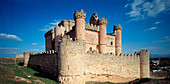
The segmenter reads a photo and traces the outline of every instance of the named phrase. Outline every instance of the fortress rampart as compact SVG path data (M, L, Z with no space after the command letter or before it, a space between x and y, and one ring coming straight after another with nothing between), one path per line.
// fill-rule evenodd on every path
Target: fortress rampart
M30 58L29 59L28 66L33 68L38 69L44 70L48 72L50 74L56 75L58 71L58 64L57 66L58 62L57 64L58 60L58 56L57 58L58 54L58 53L52 50L50 50L45 52L39 53L30 53Z
M85 25L85 29L95 31L99 32L99 26L98 25L94 25L89 23Z
M134 54L123 54L99 53L96 51L85 51L86 46L85 45L86 42L80 38L81 39L76 39L74 42L71 37L65 35L62 39L62 40L59 44L59 51L58 53L50 51L36 54L32 54L30 55L29 64L32 66L36 66L43 67L43 69L47 69L46 71L50 72L48 73L58 74L58 80L62 83L66 84L68 83L75 84L79 82L82 84L85 84L86 81L98 81L123 82L121 81L126 82L133 80L137 78L144 78L149 77L149 72L148 67L149 69L148 61L149 51L147 50L142 49L139 53L137 52Z

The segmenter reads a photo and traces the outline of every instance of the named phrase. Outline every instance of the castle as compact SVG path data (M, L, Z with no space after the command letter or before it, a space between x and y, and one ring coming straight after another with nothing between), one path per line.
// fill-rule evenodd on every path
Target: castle
M103 81L118 82L128 82L138 78L146 78L150 77L149 66L149 50L144 50L143 48L140 52L136 52L133 54L122 54L121 49L121 36L122 26L120 25L114 26L113 33L111 34L107 34L106 29L107 23L107 19L103 18L100 20L95 12L90 19L90 24L85 22L86 17L86 13L82 10L79 12L75 11L73 15L75 21L70 21L64 20L54 27L54 31L52 29L46 33L45 32L46 52L39 53L35 53L25 52L24 54L25 60L24 64L30 67L34 68L38 68L47 72L57 77L57 79L60 83L67 84L84 84L88 81L100 81L105 82Z
M101 53L109 53L120 54L121 52L121 34L122 26L118 24L117 26L114 26L114 30L112 34L108 34L106 33L107 19L103 18L100 20L95 12L90 19L90 23L86 24L85 20L86 18L86 14L82 9L80 12L76 11L74 13L74 21L68 20L70 21L64 20L57 25L54 29L54 33L53 30L50 31L45 34L46 42L46 51L51 50L53 50L58 51L59 41L60 40L61 40L64 35L69 35L71 39L72 37L74 41L75 40L74 38L80 39L79 38L81 37L86 43L86 51L91 51L96 50Z

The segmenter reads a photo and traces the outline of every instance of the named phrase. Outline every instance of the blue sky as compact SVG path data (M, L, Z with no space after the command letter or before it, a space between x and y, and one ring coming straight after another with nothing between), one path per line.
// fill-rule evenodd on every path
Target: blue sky
M103 0L87 0L83 1L77 0L13 0L13 6L12 4L12 0L0 0L0 58L15 57L15 54L23 54L24 51L39 52L45 51L45 42L44 33L52 28L62 20L73 20L73 12L77 10L80 11L82 8L86 13L86 23L88 23L90 18L93 13L97 13L100 19L104 17L104 18L108 19L107 30L108 34L113 32L113 25L121 24L123 26L122 35L122 53L134 53L135 51L139 51L143 48L145 49L149 49L151 56L170 56L170 23L169 25L170 19L170 0Z

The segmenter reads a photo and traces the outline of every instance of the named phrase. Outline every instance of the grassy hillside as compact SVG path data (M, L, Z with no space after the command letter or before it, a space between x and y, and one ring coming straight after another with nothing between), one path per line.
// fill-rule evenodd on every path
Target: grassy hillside
M0 58L0 84L25 84L29 83L34 84L59 84L56 81L40 77L36 76L34 76L35 73L39 73L38 72L26 67L22 66L16 65L17 61L16 63L15 60L11 58L11 59L4 58Z

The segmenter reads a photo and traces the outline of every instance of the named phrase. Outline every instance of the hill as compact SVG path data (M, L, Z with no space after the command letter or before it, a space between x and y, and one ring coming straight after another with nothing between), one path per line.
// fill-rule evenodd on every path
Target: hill
M27 67L23 66L21 66L17 65L17 60L16 60L13 58L0 58L0 84L29 84L27 83L36 84L59 84L56 81L45 78L40 77L38 76L33 75L37 73L40 73L36 71Z

